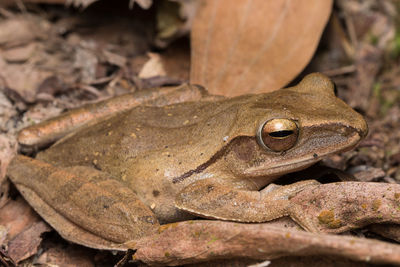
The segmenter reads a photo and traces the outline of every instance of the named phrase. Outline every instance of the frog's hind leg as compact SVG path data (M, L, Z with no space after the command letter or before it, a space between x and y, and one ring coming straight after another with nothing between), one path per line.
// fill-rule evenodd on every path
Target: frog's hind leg
M184 84L176 87L169 87L153 88L119 96L96 103L87 105L64 113L59 116L32 126L26 128L21 131L18 136L18 141L22 146L23 149L28 150L45 146L54 142L85 125L95 122L113 114L127 110L139 105L163 106L186 101L194 101L210 97L204 87L193 85Z
M44 219L66 239L90 247L102 249L126 249L120 244L154 233L159 227L158 221L152 211L138 199L135 193L125 186L105 173L91 168L82 166L66 168L58 168L42 161L19 155L13 159L9 166L7 174L24 197Z

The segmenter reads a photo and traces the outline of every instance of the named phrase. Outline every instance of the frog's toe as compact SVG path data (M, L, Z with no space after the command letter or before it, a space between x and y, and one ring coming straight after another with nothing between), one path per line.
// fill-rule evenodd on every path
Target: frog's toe
M321 231L318 224L316 224L315 220L311 217L306 214L301 206L291 204L288 210L288 211L290 218L298 224L305 230L309 232L318 233L322 232Z

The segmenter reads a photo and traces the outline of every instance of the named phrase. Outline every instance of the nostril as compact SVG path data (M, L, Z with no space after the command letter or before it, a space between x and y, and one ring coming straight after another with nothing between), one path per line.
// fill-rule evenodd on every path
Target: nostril
M364 118L362 118L361 121L362 121L360 126L358 130L359 130L359 135L360 133L361 138L365 138L367 135L369 131L368 126L368 125Z

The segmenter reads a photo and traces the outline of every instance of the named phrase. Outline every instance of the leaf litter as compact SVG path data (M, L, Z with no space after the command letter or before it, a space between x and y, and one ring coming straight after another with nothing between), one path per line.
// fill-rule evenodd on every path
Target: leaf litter
M154 41L155 46L167 46L166 50L153 49L151 36L154 31L151 25L154 10L144 11L135 6L150 7L151 1L137 1L131 11L126 4L104 13L99 2L74 1L73 5L87 8L79 14L59 6L46 6L46 12L37 12L38 6L27 0L24 14L9 6L2 10L0 38L0 90L5 99L0 102L0 123L2 132L1 169L2 214L7 211L19 216L27 224L15 230L0 215L3 242L9 252L0 256L5 261L10 254L17 262L35 254L35 263L64 265L79 257L85 265L103 262L114 263L123 256L101 256L92 250L77 246L67 250L61 241L42 241L41 233L50 229L31 213L15 208L24 205L26 210L31 209L16 196L15 190L4 178L4 171L10 158L16 153L15 133L21 128L69 109L117 95L166 83L187 81L189 77L189 63L189 51L186 38L173 42L175 38L187 32L188 26L179 19L169 20L177 24L168 26L166 42ZM399 7L395 1L351 1L337 1L314 59L306 68L305 72L320 71L330 74L338 86L340 96L365 115L369 121L370 133L357 150L330 157L323 163L354 175L327 177L328 181L347 180L398 183L400 176L399 92L398 64L400 47L396 44L399 23L397 17ZM142 240L134 257L150 264L181 264L220 259L229 255L247 255L258 261L272 260L272 265L286 260L285 264L302 262L312 264L320 262L328 263L326 257L350 266L356 261L398 264L398 246L387 242L390 239L400 241L400 233L398 225L374 224L362 230L346 231L346 236L302 232L294 222L283 219L263 224L241 224L213 221L184 222L162 230L160 235ZM308 216L320 222L321 232L341 232L340 226L359 226L373 222L380 223L390 216L398 216L389 208L398 205L393 193L389 203L387 198L367 198L388 185L367 184L370 189L359 192L359 185L354 181L345 186L332 191L333 184L322 185L293 198L293 202L319 204L305 206ZM277 89L291 81L307 62L300 63L291 62L296 71L282 71L272 65L275 74L272 78L282 80L280 85L267 87ZM139 77L149 59L148 52L156 56L158 65L150 75ZM267 62L279 61L287 50L270 57ZM312 56L313 48L308 51L300 49L302 54ZM54 246L38 251L39 244ZM199 241L197 233L204 233L207 238ZM364 239L371 236L385 241ZM134 13L136 18L120 15ZM342 191L342 198L332 192ZM363 238L347 236L355 233ZM266 248L265 239L272 243ZM384 240L374 233L389 238ZM316 46L319 39L318 35L314 40ZM349 198L354 200L349 203L344 201ZM245 91L238 91L233 94L241 94ZM175 241L184 241L184 246ZM218 77L217 82L226 80ZM230 47L229 43L222 47Z

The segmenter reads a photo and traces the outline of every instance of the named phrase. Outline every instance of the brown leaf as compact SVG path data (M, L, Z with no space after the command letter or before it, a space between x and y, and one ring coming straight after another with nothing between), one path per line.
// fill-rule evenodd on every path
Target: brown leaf
M11 98L16 98L12 96L17 94L18 98L13 100L19 101L20 96L24 102L30 103L35 102L36 90L43 81L51 76L52 76L52 71L42 70L36 67L29 63L21 64L7 64L2 61L1 54L0 59L1 78L4 79L5 83L0 84L0 89Z
M358 181L365 182L378 181L376 180L385 176L385 171L380 168L376 168L366 165L361 165L352 168L348 171L353 174L354 178Z
M11 258L17 262L24 260L37 253L40 244L42 240L41 235L45 232L51 231L51 229L46 223L42 221L38 221L30 227L22 232L9 242L8 249L9 254Z
M162 63L160 55L155 53L148 53L149 59L143 66L138 75L140 79L145 79L158 76L165 76L166 74L164 67Z
M16 200L10 200L4 207L0 209L0 224L5 226L8 231L8 240L15 238L19 234L30 227L36 222L40 220L37 214L33 210L26 202L23 198L20 197Z
M391 164L394 165L400 165L400 152L399 152L397 153L396 153L392 155L391 155L389 159Z
M336 266L345 267L369 267L372 265L367 263L362 263L346 259L337 258L322 256L307 256L305 257L286 257L274 260L271 263L268 267L292 266L299 267L319 266L330 267L338 267ZM256 267L263 267L261 266L253 266Z
M269 92L281 88L294 78L305 66L311 58L316 48L323 29L331 12L332 1L308 0L295 1L281 0L270 1L258 0L251 1L245 0L232 2L228 0L205 0L194 21L192 31L192 49L191 82L203 85L212 93L232 96L249 93Z
M0 134L0 184L1 182L5 176L7 167L13 156L16 155L17 151L17 144L15 136L2 134L1 136Z
M84 9L91 5L92 4L98 1L99 0L22 0L22 2L27 3L48 4L64 4L70 6L70 5L76 8L80 8ZM151 6L153 2L152 0L130 0L129 5L130 9L131 8L133 7L135 3L141 7L143 9L149 9ZM14 0L2 0L5 2L0 2L0 6L2 5L7 6L12 4L16 4Z
M59 78L55 76L52 76L46 79L39 85L37 90L38 94L44 94L48 95L52 97L60 93L65 92L67 88L63 81L59 79Z
M24 62L28 60L32 55L34 53L37 51L37 47L36 49L37 44L35 42L31 42L27 44L20 46L5 50L3 55L5 60L8 62L15 63Z
M81 8L83 9L87 7L95 2L99 1L97 0L64 0L65 4L69 6L73 6L77 8Z
M368 227L369 230L378 234L389 239L394 240L398 242L400 242L400 225L394 224L373 224Z
M8 165L12 158L17 152L17 146L16 137L12 135L2 134L4 135L0 135L0 208L5 205L8 198L9 182L6 178L6 170Z
M17 111L16 108L11 102L5 95L4 93L0 92L0 130L3 132L7 132L8 130L12 124L10 120L15 116L17 115ZM2 81L3 83L4 81L0 76L0 88L3 87Z
M3 225L8 231L7 237L8 241L8 253L11 258L17 262L27 258L36 253L42 239L40 236L44 232L52 230L47 224L43 222L27 203L20 196L16 201L10 200L0 211L0 225Z
M151 0L130 0L130 6L133 6L134 3L138 4L142 9L149 9L152 5L153 1Z
M199 263L184 265L186 267L241 267L245 266L250 267L276 267L287 266L304 267L315 266L334 267L338 266L345 267L369 267L368 263L362 263L345 259L340 259L331 257L321 256L307 256L303 257L299 256L295 257L294 256L290 257L291 256L270 260L262 260L240 259L226 259L210 261Z
M269 265L263 265L264 261L248 259L224 259L220 260L216 260L199 263L183 265L186 267L241 267L245 266L250 267L258 267L271 266ZM267 264L271 263L271 261L266 261ZM260 264L262 265L257 265Z
M102 49L102 54L107 62L114 65L121 67L121 68L125 66L127 61L127 58L118 54L114 53L104 49L103 51Z
M5 267L13 267L17 266L17 264L8 254L3 247L0 247L0 263Z
M39 257L34 263L35 264L47 266L63 266L68 267L77 266L88 267L95 266L93 260L94 257L93 252L76 245L70 245L66 248L65 246L59 245L50 248L42 254Z
M176 41L167 48L161 55L161 60L166 72L167 76L175 78L188 83L189 78L190 66L190 48L188 40L184 40Z
M367 239L344 236L338 236L326 234L315 234L271 226L267 224L245 224L217 221L200 221L188 221L165 226L159 235L148 237L137 244L138 249L133 258L148 264L173 265L193 263L216 259L225 258L229 259L234 258L273 259L285 256L304 256L319 255L330 256L374 263L387 263L400 264L400 246Z
M29 3L46 4L64 4L66 0L22 0L22 1L18 3ZM4 7L10 6L17 5L17 2L14 0L3 0L1 1L0 2L0 6L6 6Z
M380 69L383 59L383 51L369 44L361 44L355 56L356 75L350 84L349 83L350 87L348 93L350 97L348 102L350 106L358 108L362 110L367 110L367 113L372 116L376 114L377 110L372 109L369 105L369 100L372 90L374 83L376 82L375 77Z
M28 43L35 39L40 38L46 38L47 34L46 31L48 31L50 26L48 22L39 17L26 15L22 16L15 16L14 18L1 21L0 24L0 46L10 47Z

